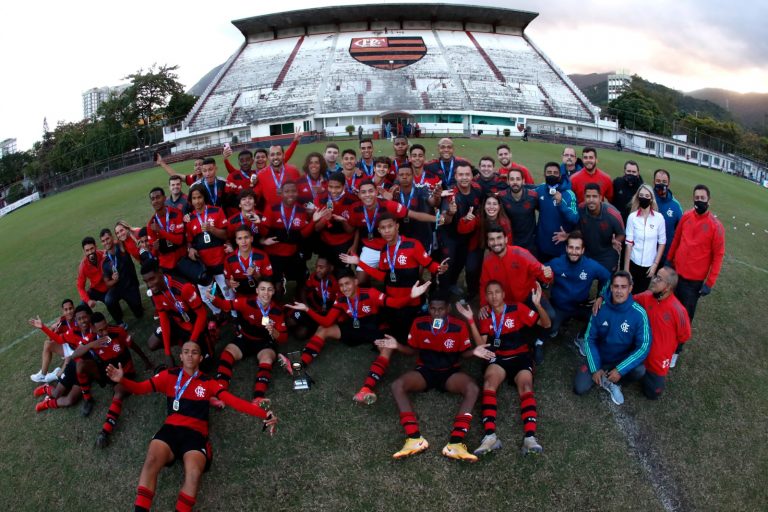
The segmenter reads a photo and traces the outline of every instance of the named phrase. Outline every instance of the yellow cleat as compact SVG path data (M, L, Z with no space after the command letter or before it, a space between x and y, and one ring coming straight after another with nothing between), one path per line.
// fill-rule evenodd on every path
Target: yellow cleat
M478 459L478 457L468 452L466 445L462 443L449 443L443 448L442 453L446 457L458 460L465 460L471 462L476 462Z
M417 438L407 438L401 450L393 454L393 458L398 459L404 458L424 451L430 446L424 437L419 437Z

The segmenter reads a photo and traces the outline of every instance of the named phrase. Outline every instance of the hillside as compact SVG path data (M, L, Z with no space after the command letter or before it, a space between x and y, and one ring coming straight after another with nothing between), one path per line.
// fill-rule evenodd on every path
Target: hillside
M768 93L740 93L724 89L712 88L706 88L686 93L688 96L709 101L718 105L731 113L734 118L745 126L757 130L766 131L768 120Z

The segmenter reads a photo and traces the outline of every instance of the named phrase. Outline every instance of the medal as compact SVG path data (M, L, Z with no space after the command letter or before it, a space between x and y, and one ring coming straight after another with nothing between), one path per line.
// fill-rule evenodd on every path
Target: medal
M500 347L501 341L499 338L495 338L493 342L494 349Z
M190 318L188 314L184 311L182 311L181 314L182 318L184 322L188 323L190 322Z
M368 235L368 240L373 240L374 236L373 237L373 233L369 232Z
M394 270L393 269L390 273L390 279L392 283L396 282L396 274Z
M181 383L182 377L184 373L180 368L176 384L175 385L175 392L174 399L172 405L173 411L179 411L180 407L180 399L191 382L193 380L197 377L199 371L195 371L195 372L186 382L182 387Z
M180 407L180 401L178 400L174 400L172 406L173 411L179 411Z
M262 314L261 323L262 326L265 327L269 326L271 322L269 316L270 311L271 309L271 305L268 305L267 308L263 308L260 302L257 300L256 302Z
M360 323L358 319L356 317L353 321L353 328L360 328Z
M492 327L494 331L494 339L493 344L494 348L500 347L501 343L501 335L503 328L504 320L506 312L507 307L505 303L503 311L499 319L498 325L496 319L496 315L492 307L491 311L491 315Z
M410 218L406 216L403 220L404 223L408 223L410 222Z
M249 276L248 279L248 283L249 287L254 288L255 288L256 284L255 280L253 278Z
M329 199L327 202L327 208L329 209L333 209L334 205L333 200Z
M368 241L373 240L376 221L377 216L379 211L379 206L378 201L372 218L372 220L369 216L367 207L363 204L363 211L366 225L368 232Z
M261 321L261 325L265 327L270 325L270 321L269 317L262 317Z
M352 324L354 329L360 328L360 322L358 316L359 295L356 295L355 298L354 308L348 297L345 297L353 320Z
M396 275L395 268L397 261L397 256L401 244L402 238L398 236L394 249L392 256L390 257L389 246L384 247L386 257L390 270L390 279L392 283L396 282Z
M197 218L201 229L203 232L203 240L205 244L210 244L211 240L210 234L206 231L203 231L203 225L208 223L207 208L205 206L202 219L199 213L195 212Z
M272 166L269 166L273 180L275 186L277 195L282 195L282 184L284 180L285 176L285 169L283 165L280 170L281 174L280 180L278 181L274 170Z
M208 232L204 232L203 235L203 240L205 244L209 244L211 242L211 238L209 233Z

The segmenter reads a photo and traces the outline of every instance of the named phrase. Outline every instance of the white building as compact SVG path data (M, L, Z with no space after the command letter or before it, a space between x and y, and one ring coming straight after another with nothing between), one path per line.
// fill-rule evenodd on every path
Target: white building
M628 73L618 72L617 73L608 75L608 100L611 101L617 98L630 87L632 78Z
M9 138L0 142L0 159L6 155L17 152L17 138Z
M82 93L83 105L83 118L94 118L96 117L99 105L113 97L120 95L123 91L129 87L129 83L117 86L107 86L99 88L94 87Z

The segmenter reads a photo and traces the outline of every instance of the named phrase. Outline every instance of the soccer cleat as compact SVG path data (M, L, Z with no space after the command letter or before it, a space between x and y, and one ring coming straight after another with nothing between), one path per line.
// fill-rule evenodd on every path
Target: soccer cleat
M539 339L537 339L534 346L534 356L535 364L538 366L542 364L544 359L544 342Z
M98 448L102 449L108 446L108 445L110 441L110 435L106 432L105 431L101 431L97 437L95 443Z
M278 354L278 362L279 366L283 368L289 375L293 375L294 370L293 369L292 364L290 360L286 355L282 354Z
M601 387L607 391L611 397L612 401L617 405L622 405L624 402L624 398L623 394L619 385L612 382L604 375L601 378Z
M494 450L499 450L502 446L502 444L495 433L491 434L488 434L484 436L478 448L474 450L474 454L478 456L484 455Z
M269 410L271 405L271 401L269 398L263 397L256 397L250 402L253 404L265 410Z
M377 400L377 396L371 389L364 385L353 397L353 401L359 404L371 405Z
M43 370L41 370L36 373L31 375L30 374L30 378L33 382L40 383L44 383L46 374L41 371Z
M46 398L40 402L36 404L35 409L37 413L39 413L46 410L51 408L50 405L50 401L55 401L55 399L51 398Z
M210 397L209 402L210 406L220 409L224 409L226 406L224 402L218 398L216 397Z
M534 436L527 436L529 437L524 437L521 449L521 453L524 455L527 455L531 453L535 454L539 454L543 452L543 448L538 442Z
M33 392L33 396L36 397L40 397L46 395L50 395L52 391L51 387L47 384L43 384L37 387L36 387L34 391Z
M678 353L674 353L671 358L669 365L669 368L674 368L676 365L679 355Z
M469 453L465 444L461 443L449 443L443 448L442 453L446 457L458 460L463 460L471 462L475 462L479 459L476 455Z
M576 348L578 349L579 353L582 357L586 357L585 349L584 345L585 343L585 339L577 335L574 339L573 342Z
M54 371L50 372L45 375L45 382L50 384L58 380L61 374L62 370L61 368L56 368Z
M84 417L88 417L91 413L93 410L95 402L94 400L84 400L84 401L81 408L81 415Z
M424 437L412 438L408 437L406 440L401 450L393 454L393 458L398 459L404 458L424 451L430 446Z

